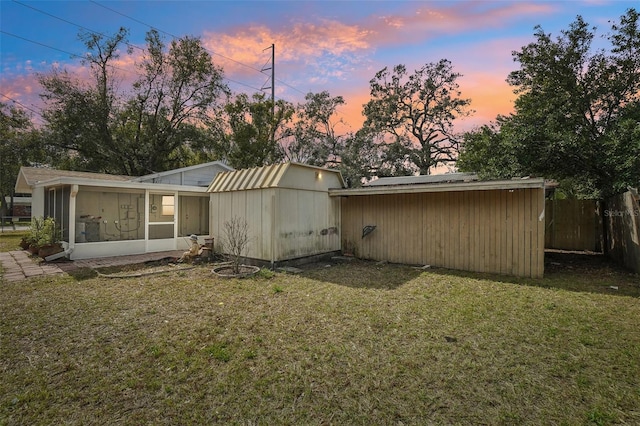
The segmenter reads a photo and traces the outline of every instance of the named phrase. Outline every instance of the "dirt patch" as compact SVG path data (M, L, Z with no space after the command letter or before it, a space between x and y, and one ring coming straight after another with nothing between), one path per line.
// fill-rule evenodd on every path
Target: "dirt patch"
M606 256L601 253L573 251L551 250L545 250L545 273L553 273L571 270L578 273L609 273L613 272L622 273L627 273L629 272Z

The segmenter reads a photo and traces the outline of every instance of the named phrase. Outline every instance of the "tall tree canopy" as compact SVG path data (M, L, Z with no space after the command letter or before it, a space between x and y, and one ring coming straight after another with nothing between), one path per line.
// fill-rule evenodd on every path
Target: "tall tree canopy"
M370 82L371 101L364 105L365 126L369 131L378 132L386 142L392 142L386 147L385 162L390 174L411 174L417 172L421 174L429 174L432 168L439 165L456 161L459 141L453 130L453 125L456 118L468 115L470 100L462 98L457 80L461 75L454 72L450 61L443 59L436 63L428 63L409 76L405 65L397 65L391 71L386 68L380 70ZM387 140L386 136L391 136L391 141Z
M155 30L149 31L142 61L138 64L139 76L130 91L121 93L117 90L121 82L116 74L121 47L126 44L127 31L122 29L110 38L92 33L82 37L89 52L84 61L92 72L93 80L87 84L73 78L64 70L40 76L40 81L45 90L43 96L48 105L44 115L51 138L50 143L70 153L66 166L70 168L136 175L165 170L183 165L188 157L189 140L205 138L202 123L209 117L217 113L228 92L223 82L222 70L214 65L199 39L189 37L173 40L167 48Z
M245 94L236 95L235 99L225 106L228 130L220 135L220 144L219 149L221 157L228 161L231 166L238 169L262 166L279 162L282 158L282 151L279 144L288 136L289 131L287 126L294 112L294 107L289 103L281 100L277 101L274 109L271 100L265 100L265 93L256 93L250 98Z
M340 96L332 97L328 91L323 91L319 93L308 93L305 97L305 103L298 105L296 115L296 120L291 133L292 139L288 144L283 144L284 155L288 160L320 166L337 167L340 163L340 157L347 135L339 133L338 126L345 123L341 118L337 118L337 108L345 104L344 98Z
M515 113L508 117L498 118L497 127L485 127L465 135L465 149L459 163L461 169L479 171L489 176L524 174L533 174L557 179L572 186L571 191L582 197L605 197L640 182L640 80L640 37L638 13L630 8L606 37L610 44L610 49L593 51L592 43L596 33L580 16L555 39L537 26L534 33L535 41L513 53L514 60L520 64L520 69L509 74L508 80L518 97L515 103Z

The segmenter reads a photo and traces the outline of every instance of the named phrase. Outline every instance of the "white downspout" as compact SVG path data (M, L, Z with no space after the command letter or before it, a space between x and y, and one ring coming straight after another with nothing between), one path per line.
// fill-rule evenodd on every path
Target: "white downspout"
M68 240L68 245L65 251L65 256L69 256L73 252L75 247L76 225L76 208L77 194L79 191L79 186L75 184L71 186L69 202L69 209Z

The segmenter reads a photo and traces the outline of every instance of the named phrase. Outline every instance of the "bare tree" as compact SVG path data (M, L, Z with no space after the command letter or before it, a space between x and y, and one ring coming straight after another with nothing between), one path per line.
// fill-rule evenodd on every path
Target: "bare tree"
M365 122L364 127L385 137L385 161L388 175L423 174L429 174L434 167L456 161L458 150L458 139L453 130L453 123L456 118L469 115L469 99L462 98L457 81L461 75L453 71L453 67L450 61L444 59L436 63L428 63L410 75L404 65L397 65L391 71L386 67L377 73L370 82L371 90L371 99L364 107Z
M223 244L225 251L230 255L234 274L238 274L240 271L240 260L244 255L245 257L249 242L248 225L246 219L235 216L224 223L224 229Z

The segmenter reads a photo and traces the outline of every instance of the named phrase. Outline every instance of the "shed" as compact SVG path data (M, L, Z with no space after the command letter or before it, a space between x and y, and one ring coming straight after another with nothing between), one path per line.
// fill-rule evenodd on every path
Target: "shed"
M209 187L210 197L210 233L219 248L225 236L224 225L235 217L247 220L249 241L246 257L260 261L274 263L340 251L340 199L329 197L329 189L338 189L346 187L339 171L289 162L279 164L221 173L217 175Z
M453 269L530 277L542 277L544 270L544 236L545 228L544 179L522 179L495 181L478 181L465 176L432 179L416 177L412 179L390 180L362 188L331 190L330 196L341 200L342 230L342 247L345 252L351 251L357 257L397 263L429 265Z

